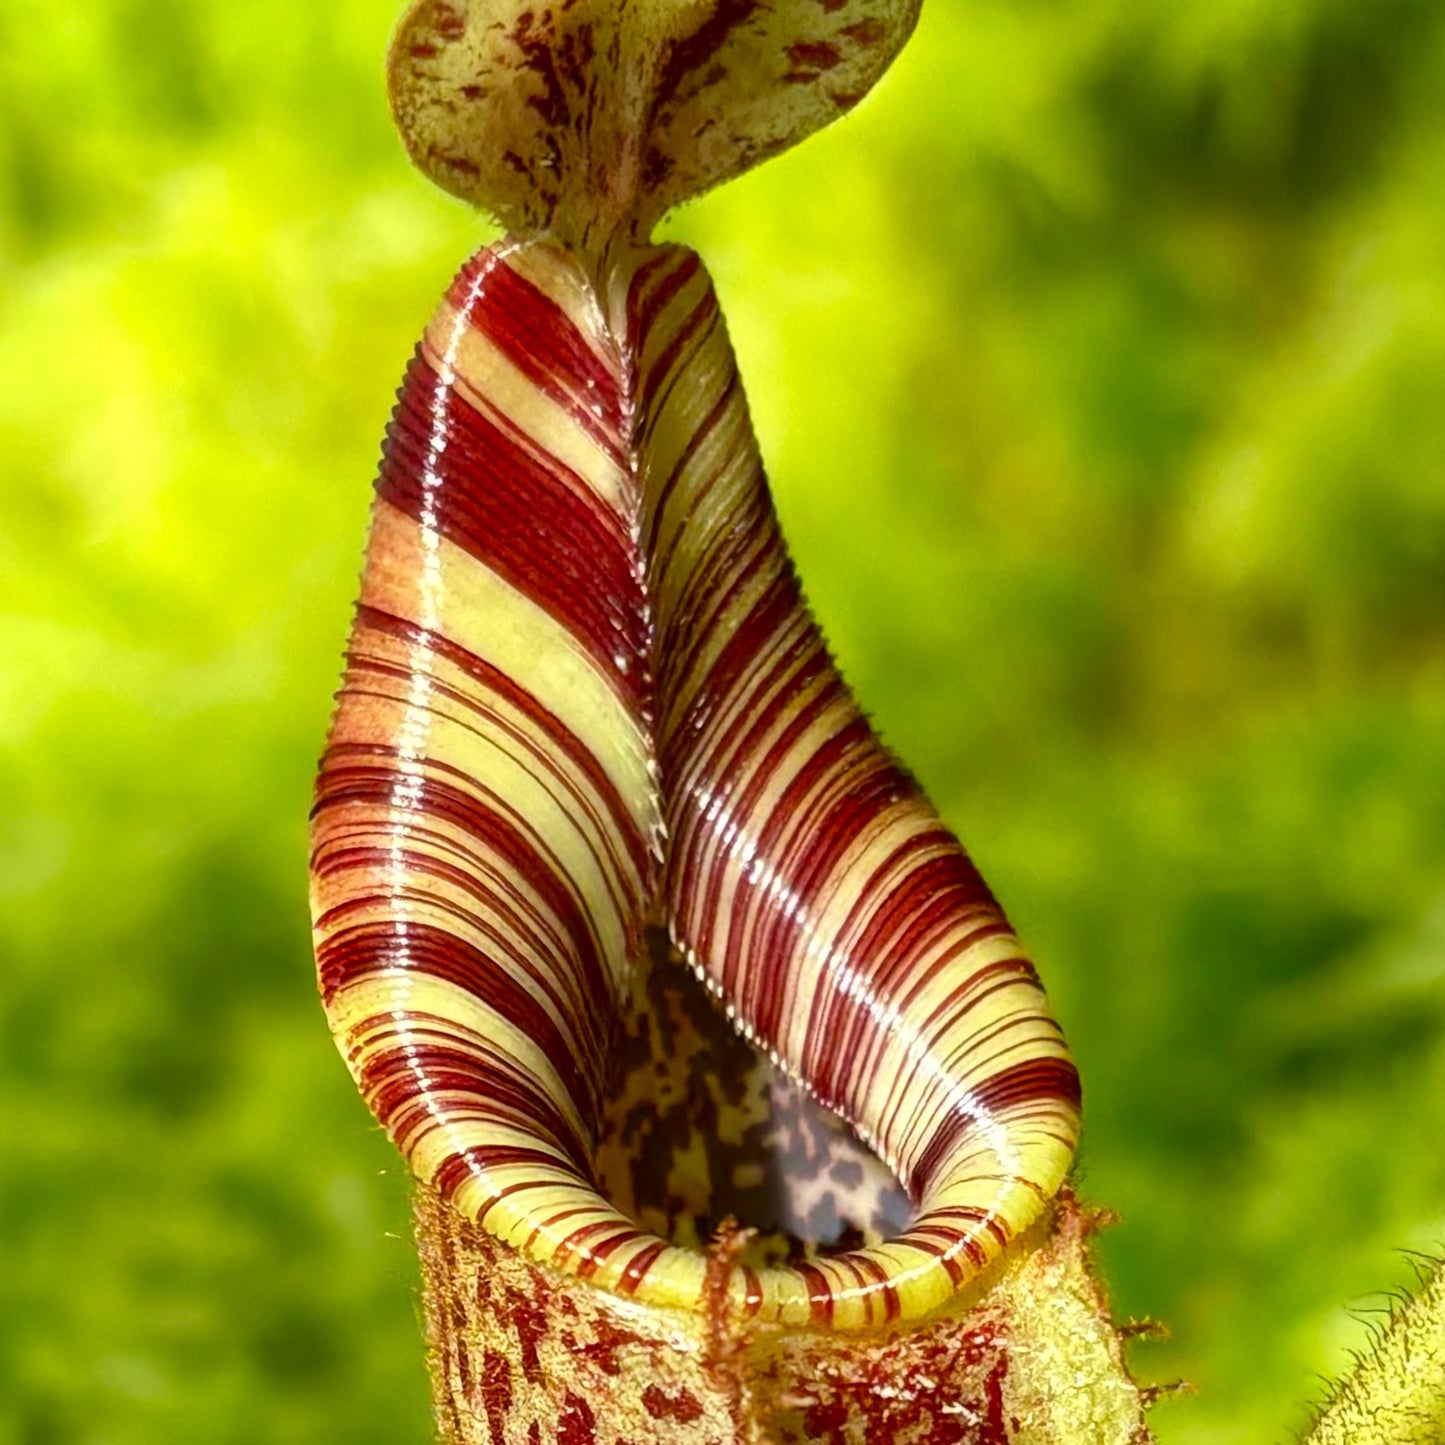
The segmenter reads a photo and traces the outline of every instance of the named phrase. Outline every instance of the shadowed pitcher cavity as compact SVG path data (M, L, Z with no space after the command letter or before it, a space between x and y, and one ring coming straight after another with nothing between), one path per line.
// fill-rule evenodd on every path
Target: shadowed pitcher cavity
M1030 961L962 848L872 734L807 613L776 522L716 295L699 258L684 249L615 244L586 263L554 242L507 240L478 254L455 279L407 372L385 446L356 621L313 811L312 894L322 992L334 1034L362 1093L414 1170L489 1231L534 1257L646 1302L701 1308L706 1258L643 1231L599 1193L594 1161L616 1021L651 918L664 915L678 949L746 1036L858 1131L905 1184L918 1212L894 1239L796 1265L736 1268L730 1289L741 1317L851 1327L920 1316L944 1301L1036 1219L1063 1179L1078 1135L1078 1079ZM448 6L415 7L397 43L424 46L418 26L443 24Z

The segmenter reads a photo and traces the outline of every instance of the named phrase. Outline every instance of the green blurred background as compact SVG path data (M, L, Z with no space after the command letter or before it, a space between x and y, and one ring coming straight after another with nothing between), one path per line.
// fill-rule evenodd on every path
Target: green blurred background
M1167 1321L1173 1341L1133 1347L1142 1378L1199 1385L1154 1416L1167 1445L1288 1440L1417 1250L1445 1244L1445 8L1435 0L930 0L916 38L878 92L846 123L689 210L667 230L705 251L727 306L782 510L813 600L866 704L963 833L1041 959L1087 1084L1082 1188L1124 1216L1103 1247L1120 1314ZM0 13L0 1445L428 1440L403 1174L352 1093L313 998L304 899L304 815L352 598L377 443L403 363L452 270L489 231L407 169L386 118L379 68L397 0L95 1Z

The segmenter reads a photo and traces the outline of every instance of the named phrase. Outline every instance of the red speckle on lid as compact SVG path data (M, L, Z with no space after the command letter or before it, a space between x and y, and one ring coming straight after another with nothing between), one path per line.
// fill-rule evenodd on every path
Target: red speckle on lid
M873 17L869 17L841 28L840 34L861 47L870 48L877 46L885 39L887 32L882 22Z
M837 46L825 41L799 41L787 47L787 56L794 66L801 68L812 68L818 70L828 70L841 63L843 57Z

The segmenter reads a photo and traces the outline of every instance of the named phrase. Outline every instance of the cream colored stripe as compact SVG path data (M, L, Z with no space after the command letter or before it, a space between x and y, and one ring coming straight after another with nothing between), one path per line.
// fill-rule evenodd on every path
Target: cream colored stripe
M433 628L510 677L520 680L543 708L555 715L593 753L624 799L654 799L655 793L648 743L641 726L582 645L558 620L450 541L424 529L386 502L376 503L361 601L365 604ZM427 620L420 596L434 587L440 599L435 618Z
M444 300L424 336L424 353L442 380L454 384L461 395L487 413L504 417L511 427L523 431L536 451L552 455L576 473L614 514L626 516L630 489L627 477L567 409L544 394L486 337Z
M718 612L716 624L701 639L694 633L687 637L689 661L686 673L674 677L672 694L661 700L664 710L662 730L667 731L693 706L699 693L710 685L711 676L724 650L731 644L739 627L745 622L777 581L786 560L767 535L748 543L739 556L734 569L722 577L720 587L710 588L700 602L709 606L726 587L728 591L726 605ZM663 581L666 597L659 609L664 616L675 610L678 598L691 578L691 569L685 570L689 559L683 557ZM780 626L759 646L758 655L766 658L778 649L780 638L792 632L792 617L779 618ZM732 711L751 710L750 700L741 697L727 700ZM760 553L766 555L746 578L742 574L750 561Z
M519 276L526 280L562 311L575 325L599 363L613 375L620 396L623 390L619 374L621 363L617 345L611 334L597 293L572 255L559 246L516 241L500 245L495 253ZM598 412L599 419L610 433L615 433L617 418L604 418Z
M675 470L679 461L696 442L699 430L715 409L736 377L736 366L718 319L703 319L682 346L666 377L656 379L670 388L662 410L652 409L648 415L648 445L643 461L647 472L659 487ZM738 387L717 425L726 428L726 418L740 417L746 428L746 405ZM652 354L674 339L670 331L666 337L650 336L646 350ZM676 315L679 324L690 319L690 313Z
M405 930L413 924L434 928L480 952L490 968L509 979L514 990L543 1010L577 1059L596 1057L597 1045L585 1049L576 1027L594 1023L595 1002L577 988L576 971L565 945L540 954L531 939L495 904L487 899L487 882L514 888L513 878L483 879L482 897L419 869L410 860L394 873L387 869L386 891L366 896L364 904L348 911L334 932L372 927L390 966L406 965ZM542 909L533 931L555 937L559 925ZM537 989L532 974L539 971L550 978L561 1005L554 1004L548 992ZM516 911L526 915L528 904L540 908L535 899L507 899L499 886L495 892ZM446 855L408 838L408 852L434 858Z
M804 744L787 751L746 808L741 794L755 782L760 760L775 744L793 720L792 712L779 708L760 738L750 759L733 774L728 787L707 798L703 809L683 815L686 840L693 850L693 867L710 879L720 879L722 905L712 923L713 951L719 959L729 950L729 918L732 898L752 880L777 896L783 882L773 868L774 859L764 855L756 843L760 828L772 815L781 796L806 761L836 725L833 709L827 709L804 735ZM797 694L797 706L806 706L827 679L817 679ZM693 898L681 900L681 908L691 916L700 905L701 888ZM789 900L779 897L780 902L790 907Z
M675 603L699 566L709 560L719 544L731 538L736 520L743 515L760 525L761 538L773 536L772 521L756 501L762 463L752 443L744 406L736 397L722 412L703 439L670 425L662 429L661 447L681 456L689 452L662 511L651 519L653 558L667 560L661 604ZM647 465L649 484L661 489L676 468L675 461L653 461Z
M938 829L939 819L925 800L913 797L882 811L815 891L819 929L830 952L852 958L877 915L910 875L936 858L955 852L957 845L951 841L890 863L892 856L910 840ZM1015 957L1021 950L1012 934L979 940L928 986L926 993L910 1001L906 1014L888 999L877 1000L878 1018L888 1021L889 1029L879 1029L870 1034L867 1051L858 1059L858 1072L865 1077L880 1067L877 1056L890 1045L891 1029L927 1019L938 1001L967 976L997 958ZM958 939L988 921L1002 921L997 907L980 907L955 917L931 943L910 946L906 970L889 992L900 998ZM848 929L845 918L865 895L869 905ZM955 1024L950 1021L942 1025L945 1035Z
M467 787L466 779L474 779L506 800L501 811L546 850L557 854L567 882L581 886L581 902L591 916L608 910L615 914L640 898L642 883L597 796L584 779L520 714L514 715L533 748L495 721L427 684L426 675L408 682L380 674L348 674L349 687L338 710L332 734L336 741L364 742L398 735L393 729L427 740L410 765L417 778L429 775L476 798L480 807L497 810L497 802ZM400 780L393 789L395 811L407 811L408 785ZM436 760L463 771L465 779L428 769L423 758ZM579 784L579 793L572 793L564 783L568 776ZM414 717L418 708L427 711L424 720ZM644 829L647 819L637 818L634 825Z
M458 664L438 653L427 657L427 671L441 687L430 695L430 705L438 712L475 731L480 739L540 775L539 780L575 818L576 826L587 834L600 858L617 857L616 887L636 893L644 884L624 841L617 836L614 812L591 777L534 717L463 670ZM352 648L362 654L347 680L388 696L403 697L410 683L365 669L374 661L403 669L419 662L408 642L378 628L367 628L353 638ZM646 803L634 799L630 815L633 826L643 833L649 821Z
M325 939L357 926L393 921L403 924L422 917L426 910L416 906L413 894L432 894L455 902L488 919L498 907L419 868L427 858L448 865L473 879L483 893L492 892L509 902L538 943L526 945L526 952L535 957L539 946L557 957L570 957L573 947L570 934L526 878L520 876L480 849L476 839L438 813L408 814L395 807L370 803L331 804L322 816L316 847L313 892L318 918L339 905L346 911L319 932ZM345 850L370 849L374 854L344 864L339 860ZM521 952L521 931L498 919L498 926L518 938ZM374 853L391 854L393 861L377 863ZM564 997L579 991L563 988Z
M697 265L693 276L654 319L635 361L641 394L653 398L667 378L656 373L658 360L713 287L705 266ZM679 250L675 259L651 284L640 300L642 307L649 306L649 297L664 288L678 272L697 259L689 253ZM685 388L673 389L668 398L668 406L675 408L696 384L690 379ZM685 349L672 365L687 365L688 354ZM720 318L720 307L715 314Z

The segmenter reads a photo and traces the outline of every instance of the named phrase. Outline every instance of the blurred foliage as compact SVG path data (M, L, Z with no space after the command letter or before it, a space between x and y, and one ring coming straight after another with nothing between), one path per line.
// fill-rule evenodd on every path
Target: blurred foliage
M1399 1249L1445 1246L1445 185L1445 8L1431 0L1194 0L929 0L917 37L876 95L845 123L689 210L667 229L703 249L720 280L783 512L815 605L879 725L956 821L1040 957L1086 1078L1085 1190L1125 1216L1104 1247L1120 1313L1166 1320L1173 1341L1134 1347L1145 1379L1190 1378L1201 1392L1156 1413L1166 1445L1283 1440L1365 1332L1372 1294L1410 1277ZM304 813L352 596L370 476L393 387L437 294L487 229L408 172L385 117L379 67L396 0L208 5L198 0L98 0L87 6L0 12L0 1084L0 1445L428 1439L403 1179L336 1061L312 993L304 899Z

